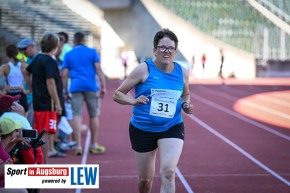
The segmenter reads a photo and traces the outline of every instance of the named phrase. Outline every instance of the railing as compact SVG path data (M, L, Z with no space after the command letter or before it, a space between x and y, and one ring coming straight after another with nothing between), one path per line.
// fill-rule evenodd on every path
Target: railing
M258 2L262 5L266 7L272 12L278 16L282 19L289 24L290 24L290 16L286 13L267 0L255 0Z

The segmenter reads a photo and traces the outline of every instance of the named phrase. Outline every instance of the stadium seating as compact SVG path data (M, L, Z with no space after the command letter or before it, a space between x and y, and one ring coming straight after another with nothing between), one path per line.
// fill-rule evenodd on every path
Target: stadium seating
M268 54L266 58L279 59L281 55L281 45L280 40L281 34L281 30L257 11L246 1L236 0L159 0L155 0L177 15L207 34L236 47L251 53L255 54L257 58L261 58L265 56L265 47ZM282 50L289 59L290 55L290 36L285 33L285 48L287 49ZM290 1L284 0L286 6Z
M2 1L1 6L1 27L14 34L22 38L26 37L30 37L38 41L40 40L44 32L49 31L56 32L65 31L72 37L74 32L79 31L85 31L90 34L96 39L95 43L98 44L99 40L99 28L86 20L82 18L78 15L65 6L62 2L58 1L52 1L52 3L47 2L43 3L39 2L38 3L34 3L30 1L27 2L19 0L11 0L7 1Z

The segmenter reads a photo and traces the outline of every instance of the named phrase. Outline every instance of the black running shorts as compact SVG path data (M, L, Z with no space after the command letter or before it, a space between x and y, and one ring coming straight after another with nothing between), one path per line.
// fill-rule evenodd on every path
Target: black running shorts
M173 126L167 130L163 132L150 132L139 129L135 127L130 123L129 130L130 138L132 149L136 151L137 152L148 152L152 151L157 148L157 142L159 139L168 138L178 138L184 140L184 126L183 122Z

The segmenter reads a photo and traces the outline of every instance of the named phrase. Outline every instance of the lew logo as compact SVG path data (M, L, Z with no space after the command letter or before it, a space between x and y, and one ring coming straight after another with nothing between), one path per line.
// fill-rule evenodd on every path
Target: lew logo
M90 189L99 189L99 164L73 165L65 164L52 164L38 165L30 164L24 165L19 164L11 165L5 164L5 188L27 188L31 189L38 188L36 189L46 188L67 189L71 188Z
M98 175L98 168L96 167L78 167L74 168L71 168L71 176L70 174L71 180L71 185L94 185L94 187L97 183Z

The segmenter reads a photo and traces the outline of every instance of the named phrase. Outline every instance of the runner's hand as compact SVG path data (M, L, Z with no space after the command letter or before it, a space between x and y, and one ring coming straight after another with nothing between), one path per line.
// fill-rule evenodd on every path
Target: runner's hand
M147 104L148 101L149 103L149 99L143 95L139 96L139 97L135 99L135 101L134 105Z
M193 105L186 102L182 105L182 107L183 111L188 114L192 114L194 110L194 106Z

